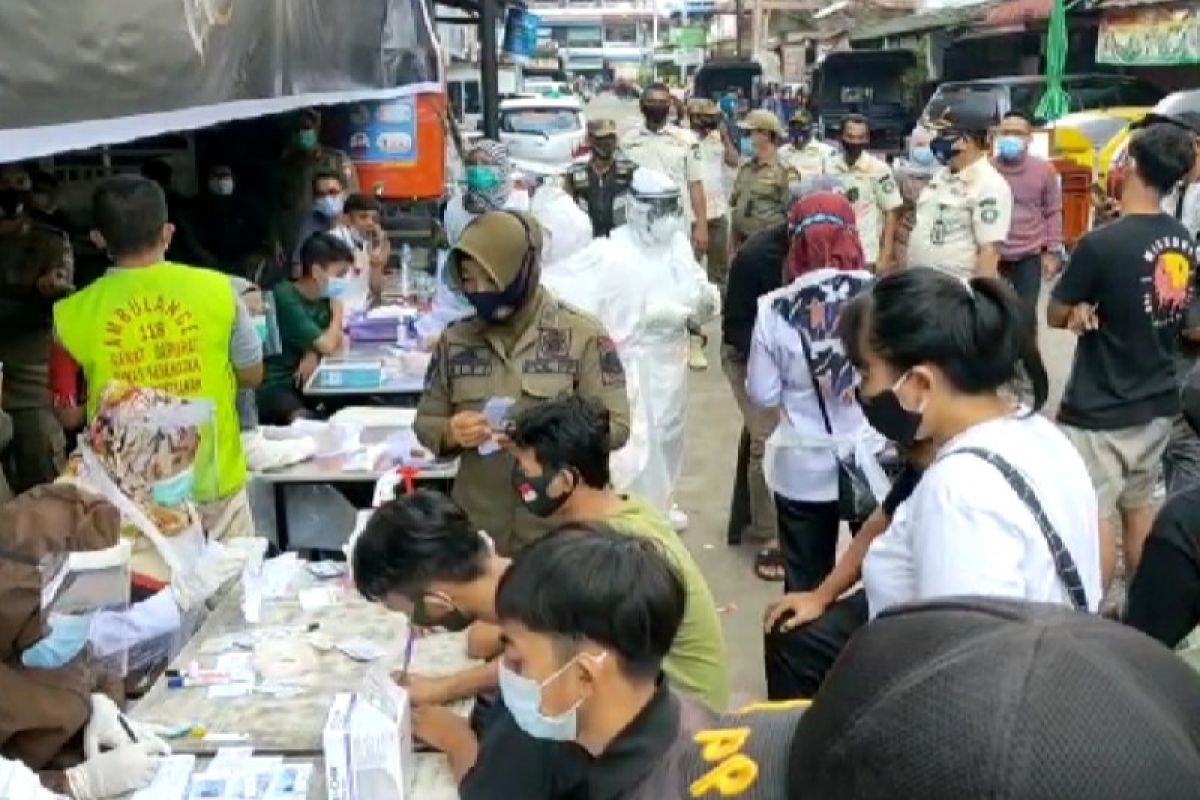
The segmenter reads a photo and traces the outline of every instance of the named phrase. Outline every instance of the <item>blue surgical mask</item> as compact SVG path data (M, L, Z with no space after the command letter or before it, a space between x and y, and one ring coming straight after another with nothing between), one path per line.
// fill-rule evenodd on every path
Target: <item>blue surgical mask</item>
M36 669L59 669L74 660L83 650L88 643L91 620L91 615L69 615L51 614L48 620L50 633L34 645L21 653L21 661L24 666Z
M919 145L911 148L909 152L909 158L910 162L917 166L924 167L936 166L937 161L929 145Z
M565 673L583 654L579 654L542 682L519 675L506 665L503 659L499 659L499 685L503 701L520 729L533 738L552 741L574 741L578 733L578 712L582 699L566 711L553 717L543 714L541 710L543 688ZM606 653L599 656L602 660Z
M739 146L741 155L748 158L753 158L756 154L756 149L753 141L750 136L743 136L740 141Z
M338 216L343 212L344 200L339 194L333 196L325 196L317 198L314 202L314 210L318 213L326 217L331 219Z
M1010 162L1018 161L1025 154L1025 142L1020 136L1005 135L998 138L996 142L996 149L998 157L1003 161Z
M331 277L325 285L323 293L326 298L331 299L335 299L344 295L348 288L348 280L343 277Z
M251 317L257 337L261 343L266 344L269 338L269 325L266 315L257 315Z
M194 473L192 467L188 468L173 476L154 482L151 486L151 493L153 501L158 505L173 508L181 505L193 497L194 483Z

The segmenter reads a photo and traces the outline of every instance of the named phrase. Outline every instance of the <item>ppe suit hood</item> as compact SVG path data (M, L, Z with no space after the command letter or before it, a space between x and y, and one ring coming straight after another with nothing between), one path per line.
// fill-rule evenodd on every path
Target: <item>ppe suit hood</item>
M539 189L533 200L531 210L541 227L545 240L543 251L543 265L548 266L559 262L584 248L594 238L590 219L563 189L548 186Z

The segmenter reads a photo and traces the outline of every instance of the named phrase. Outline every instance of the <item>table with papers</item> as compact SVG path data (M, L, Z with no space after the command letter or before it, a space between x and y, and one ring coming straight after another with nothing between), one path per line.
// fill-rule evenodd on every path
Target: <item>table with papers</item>
M425 375L431 357L429 353L405 348L390 342L368 342L347 340L347 344L338 355L324 357L303 388L305 395L316 397L358 396L367 395L406 396L414 405L424 388Z
M361 426L361 447L353 452L315 458L283 468L253 473L252 478L271 487L273 495L276 541L281 550L289 549L291 537L286 507L288 486L351 484L373 484L386 473L397 468L398 456L404 455L395 451L399 437L412 429L416 410L390 407L353 407L337 412L331 422L350 422ZM423 462L413 467L413 481L448 491L457 473L459 460L452 458Z
M356 691L373 671L398 669L402 663L408 633L403 617L362 599L344 577L321 580L301 560L283 597L262 601L260 622L254 626L244 622L241 588L230 590L170 666L185 673L194 662L203 669L226 668L236 660L253 665L254 688L228 684L169 688L167 677L160 678L132 712L133 718L174 727L184 725L203 726L206 737L187 736L170 741L175 754L196 754L196 773L203 771L203 762L225 747L252 747L256 756L281 756L290 761L314 764L308 798L325 798L322 732L335 694ZM465 634L436 634L416 640L410 668L417 673L435 675L459 671L474 664L466 655ZM444 755L417 753L412 797L435 800L457 798L454 782ZM355 660L338 648L356 640L367 640L379 649L380 657L368 662ZM470 701L455 705L457 713L470 714Z

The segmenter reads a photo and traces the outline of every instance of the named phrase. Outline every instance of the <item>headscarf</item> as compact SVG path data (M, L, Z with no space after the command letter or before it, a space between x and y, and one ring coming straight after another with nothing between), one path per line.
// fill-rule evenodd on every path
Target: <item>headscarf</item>
M500 184L491 190L483 191L468 187L464 200L464 204L467 210L476 214L502 209L513 189L513 174L515 169L510 158L507 146L500 142L488 139L482 139L473 145L467 154L467 169L474 165L470 163L474 155L484 155L489 163L499 169L501 180Z
M791 208L788 218L788 228L791 244L785 262L786 278L790 281L813 270L827 268L849 271L865 269L865 260L855 221L855 216L849 201L840 193L826 191L814 193L803 198Z
M19 759L35 770L55 762L86 722L90 713L90 694L97 689L97 675L86 658L76 658L65 666L51 671L20 667L19 654L47 634L41 611L41 558L51 554L102 550L117 544L120 528L120 514L107 502L74 486L54 484L35 488L0 507L0 540L4 556L0 560L0 698L0 756Z

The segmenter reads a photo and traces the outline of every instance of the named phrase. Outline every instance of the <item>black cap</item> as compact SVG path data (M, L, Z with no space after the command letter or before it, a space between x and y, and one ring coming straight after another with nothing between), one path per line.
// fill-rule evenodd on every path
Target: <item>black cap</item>
M999 122L998 109L992 96L987 93L977 93L978 97L972 94L962 98L955 98L953 102L925 117L922 121L923 127L934 132L945 131L973 134L985 133Z
M790 752L788 800L836 799L843 800L1006 798L1025 800L1126 800L1130 798L1169 800L1200 797L1200 678L1169 649L1129 627L1058 606L979 598L953 598L888 610L851 640L797 728Z

